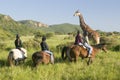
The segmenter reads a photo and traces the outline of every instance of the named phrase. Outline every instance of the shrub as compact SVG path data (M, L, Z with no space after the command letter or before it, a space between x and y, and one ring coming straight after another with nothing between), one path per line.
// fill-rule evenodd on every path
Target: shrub
M47 33L44 35L48 38L53 37L55 35L52 31L51 33Z
M109 37L101 37L100 42L101 43L106 43L107 44L107 48L113 50L114 47L115 49L115 45L116 47L119 43L119 40L117 38Z
M36 35L33 37L38 38L39 38L43 36L44 34L45 36L45 33L41 31L39 31L33 34Z
M113 51L120 51L120 45L115 45L117 46L113 47Z
M73 44L73 42L68 42L66 43L57 45L56 48L58 52L60 52L64 46L69 46Z
M38 42L34 40L28 40L30 41L23 42L23 47L27 48L25 49L29 49L29 50L34 48L35 49L39 49L40 47L39 42Z

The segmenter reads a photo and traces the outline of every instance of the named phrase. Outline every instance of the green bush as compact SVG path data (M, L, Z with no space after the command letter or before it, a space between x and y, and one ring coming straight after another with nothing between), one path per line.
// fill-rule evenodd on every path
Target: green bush
M73 42L68 42L66 43L57 45L56 48L56 50L59 52L63 50L61 49L65 46L69 46L73 44Z
M115 38L111 37L102 37L101 36L100 43L106 43L107 44L107 48L112 50L116 50L117 49L113 49L119 44L120 44L118 39L114 37Z
M40 38L45 35L45 33L41 31L36 32L34 33L35 37L34 35L35 38Z
M30 41L23 42L23 47L24 47L29 50L34 48L35 49L39 49L40 47L39 42L38 42L34 40L28 40Z
M113 51L120 51L120 45L115 45L117 46L113 47Z
M51 33L47 33L44 35L48 38L53 37L55 35L52 31Z

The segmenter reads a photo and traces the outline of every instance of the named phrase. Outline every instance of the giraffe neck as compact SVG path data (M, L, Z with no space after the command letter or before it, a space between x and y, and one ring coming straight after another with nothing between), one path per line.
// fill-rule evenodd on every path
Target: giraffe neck
M80 26L84 32L85 31L89 32L94 31L86 24L82 15L79 15L80 25Z
M83 30L87 27L86 26L84 19L82 15L79 15L80 26Z

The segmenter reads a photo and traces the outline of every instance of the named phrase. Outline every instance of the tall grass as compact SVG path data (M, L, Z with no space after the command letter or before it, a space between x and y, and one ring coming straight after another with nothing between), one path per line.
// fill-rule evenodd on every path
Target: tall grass
M41 64L36 68L33 68L32 66L32 62L31 57L33 53L34 52L38 50L34 49L28 50L28 58L25 62L24 64L21 64L17 66L12 67L8 67L7 64L7 58L9 50L1 50L0 57L0 80L120 80L119 73L120 75L120 54L119 52L115 52L108 50L108 53L100 52L96 55L96 57L94 61L91 65L88 66L87 63L87 59L81 60L80 57L77 63L70 63L68 60L64 61L61 58L61 53L56 51L55 49L56 45L68 42L70 42L74 41L74 39L68 40L64 39L65 37L69 37L65 35L57 35L47 40L47 42L51 50L53 50L55 57L55 63L54 65L50 64L47 65ZM33 39L33 37L27 39L26 37L22 37L23 41L26 41L30 39ZM9 47L11 46L13 49L14 45L9 45L8 45ZM12 42L13 41L8 41L11 42ZM13 43L9 43L11 44Z

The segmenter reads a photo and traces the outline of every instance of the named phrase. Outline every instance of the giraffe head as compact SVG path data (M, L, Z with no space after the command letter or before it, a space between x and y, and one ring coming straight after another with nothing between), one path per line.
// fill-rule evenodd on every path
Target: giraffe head
M74 14L73 16L80 16L81 14L78 9Z

